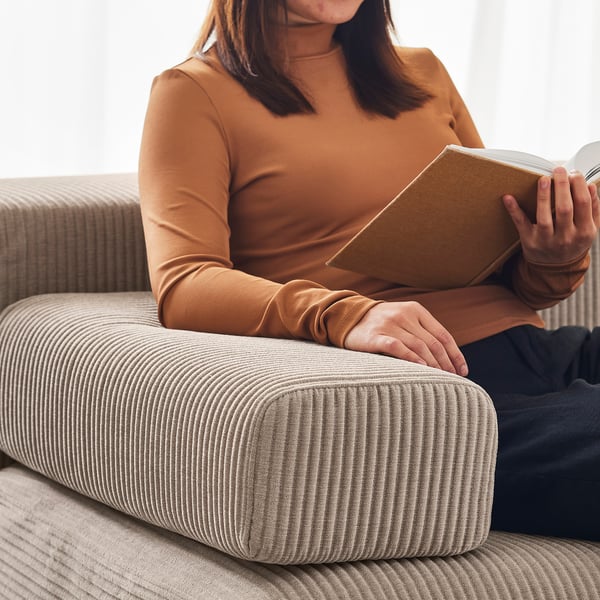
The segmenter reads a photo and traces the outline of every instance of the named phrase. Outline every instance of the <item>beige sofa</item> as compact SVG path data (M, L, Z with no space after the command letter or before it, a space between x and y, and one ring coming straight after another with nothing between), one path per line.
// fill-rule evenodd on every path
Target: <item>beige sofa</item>
M600 599L600 544L489 531L497 437L495 414L487 393L469 381L418 365L297 341L250 338L165 330L157 322L155 304L148 290L143 238L134 175L0 180L0 409L0 598L147 598L233 600L443 600ZM600 278L591 278L575 297L545 315L551 327L566 321L590 325L597 321Z

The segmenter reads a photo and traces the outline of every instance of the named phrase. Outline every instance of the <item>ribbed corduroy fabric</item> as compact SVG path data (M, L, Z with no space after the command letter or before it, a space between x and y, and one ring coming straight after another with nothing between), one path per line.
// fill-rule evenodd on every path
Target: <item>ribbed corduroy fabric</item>
M80 600L84 598L119 598L153 600L564 600L597 600L600 596L600 544L587 542L492 532L482 547L456 557L389 560L298 566L263 565L233 558L196 542L139 522L67 490L18 465L0 471L0 596L3 600L59 598L63 600Z
M149 289L144 242L137 190L137 176L133 174L9 179L0 179L0 310L12 302L31 295L56 292L106 292L144 290ZM0 452L0 468L10 459Z
M0 387L0 447L22 463L71 488L125 512L243 558L285 564L456 554L483 543L489 528L496 446L496 417L490 399L478 386L460 377L386 357L353 352L306 342L218 335L161 329L157 321L155 303L149 293L39 295L13 304L0 316Z
M135 522L89 501L85 501L40 478L13 489L6 476L21 468L14 465L0 471L0 597L19 598L127 597L132 598L262 598L439 599L599 598L597 544L492 533L482 548L456 558L385 561L299 567L273 567L239 561L182 537ZM106 391L127 389L121 362L123 353L119 343L94 352L89 348L78 357L78 344L73 344L49 366L65 361L78 388L52 419L52 401L43 399L38 410L30 402L20 414L30 413L21 433L38 432L32 425L48 427L45 437L30 440L29 455L67 480L129 503L138 512L186 523L226 538L234 530L222 524L237 511L237 500L189 502L199 498L198 478L169 486L174 478L183 481L182 465L194 465L202 475L220 449L226 457L232 446L193 446L191 439L209 441L196 435L191 420L184 437L171 446L165 442L183 421L176 419L167 427L182 392L161 407L156 395L174 384L159 385L160 374L144 372L154 393L144 413L144 398L125 395L103 404L104 391L89 394L80 369L96 356L103 360L91 383L100 382ZM109 291L147 289L142 232L133 175L0 181L0 307L27 295L53 291ZM600 261L597 244L592 255L593 274L571 299L543 313L549 328L572 322L592 326L599 322L600 277L596 275ZM281 497L272 508L279 512L277 527L255 521L267 545L272 545L287 514L292 532L305 537L304 524ZM216 344L222 371L206 386L216 393L225 382L225 346ZM60 376L40 363L35 372L60 395ZM235 482L234 470L222 471L213 466L211 491L224 489L223 471ZM355 490L346 494L339 483L336 510L353 506ZM289 466L282 453L279 463L264 463L261 480L274 484L277 480L269 471L274 464ZM251 491L262 500L266 520L270 491L268 483ZM290 414L291 403L264 412L274 421ZM137 354L129 348L128 367L146 358L146 346ZM57 431L56 424L66 414L76 426L69 436L67 426ZM165 344L166 351L182 348L188 343L182 337ZM309 471L313 464L307 459L296 468L305 471L306 489L310 489ZM199 355L204 361L217 337L209 336ZM0 380L13 390L20 385L0 371ZM30 504L9 504L11 489ZM128 329L138 335L140 322L130 326L125 319L120 336ZM88 307L84 301L75 320L81 325ZM306 355L298 351L292 354L298 365L306 364ZM78 457L71 455L91 439L95 442ZM269 455L270 443L263 441L255 447ZM148 313L140 319L155 328L154 317ZM92 310L85 318L102 329ZM0 452L0 469L12 460ZM242 344L233 354L256 351ZM28 342L30 348L43 339L43 332ZM447 392L431 381L432 394ZM294 478L278 466L276 476ZM118 417L102 427L103 415ZM88 507L80 514L72 499ZM394 524L398 504L387 515ZM141 311L150 311L148 300L142 300ZM0 414L0 431L9 429ZM325 363L336 372L337 359ZM319 465L310 472L315 479L321 471ZM314 505L315 525L322 518ZM351 540L351 522L343 529ZM105 469L100 465L105 456L111 459ZM88 538L86 524L96 527ZM322 426L313 416L310 427ZM132 431L122 426L137 421ZM114 567L128 564L127 573ZM56 344L57 328L49 334ZM109 360L113 348L117 349L114 361ZM40 352L50 354L51 343ZM270 361L268 349L260 357ZM334 513L332 504L322 515ZM213 509L226 511L216 518ZM210 447L210 457L199 455ZM53 447L63 448L53 457ZM337 514L336 528L344 515ZM113 366L113 378L105 372ZM219 411L212 407L213 421ZM141 383L142 374L131 383ZM61 506L65 512L51 512Z
M37 294L59 292L106 292L149 290L144 240L139 207L136 176L132 174L12 179L0 179L0 310L18 299Z

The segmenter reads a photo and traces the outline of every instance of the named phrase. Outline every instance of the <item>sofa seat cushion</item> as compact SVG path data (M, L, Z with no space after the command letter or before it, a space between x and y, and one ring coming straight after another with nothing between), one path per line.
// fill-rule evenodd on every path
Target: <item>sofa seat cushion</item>
M237 559L186 538L140 522L72 492L18 465L0 471L0 597L7 592L7 598L57 598L73 600L85 597L190 600L574 600L597 600L600 596L600 544L580 541L492 532L484 545L474 551L455 557L422 558L295 566L266 565Z
M155 302L148 292L104 294L52 294L26 298L6 308L0 316L0 449L21 463L70 488L131 515L245 559L284 564L458 554L479 546L488 535L496 448L496 417L490 399L481 388L463 378L398 360L297 341L241 337L167 330L157 323Z

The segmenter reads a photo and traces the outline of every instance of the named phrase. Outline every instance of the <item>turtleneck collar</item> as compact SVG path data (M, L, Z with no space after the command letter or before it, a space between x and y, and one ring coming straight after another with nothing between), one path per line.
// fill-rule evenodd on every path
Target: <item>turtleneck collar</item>
M286 41L289 59L296 59L317 57L328 53L338 46L333 37L336 28L336 24L320 23L312 24L288 26L285 29Z

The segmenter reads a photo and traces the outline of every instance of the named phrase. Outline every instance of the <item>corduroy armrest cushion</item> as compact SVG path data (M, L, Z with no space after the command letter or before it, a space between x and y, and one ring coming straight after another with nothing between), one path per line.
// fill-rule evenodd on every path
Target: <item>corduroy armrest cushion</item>
M75 490L132 515L245 559L278 563L311 563L460 553L482 544L489 529L496 447L496 417L490 399L481 388L464 379L403 361L296 341L240 337L167 330L157 324L155 303L149 293L40 295L17 302L0 314L0 448L18 461Z
M137 176L131 173L83 176L0 179L0 311L14 301L37 294L60 292L110 292L149 290L144 241L137 189ZM7 456L0 452L0 469L11 462Z

